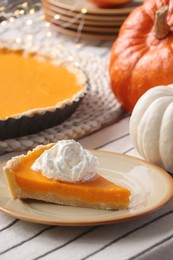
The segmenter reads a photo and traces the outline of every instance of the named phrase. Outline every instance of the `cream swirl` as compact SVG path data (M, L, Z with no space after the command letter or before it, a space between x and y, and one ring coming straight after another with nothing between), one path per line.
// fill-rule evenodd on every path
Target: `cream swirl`
M52 148L43 152L40 157L36 160L32 166L32 170L39 171L46 177L54 180L58 180L66 182L82 182L87 181L94 178L97 174L97 170L98 162L97 158L92 153L85 149L77 142L73 140L63 140L57 142Z

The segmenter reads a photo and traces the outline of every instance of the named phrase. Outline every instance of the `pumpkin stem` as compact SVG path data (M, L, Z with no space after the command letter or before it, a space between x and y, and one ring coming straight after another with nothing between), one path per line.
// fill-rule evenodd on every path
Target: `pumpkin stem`
M154 36L158 39L162 39L166 37L169 33L170 31L170 27L168 26L166 18L167 18L168 6L167 4L166 6L164 6L157 10L156 13L154 24L153 31Z

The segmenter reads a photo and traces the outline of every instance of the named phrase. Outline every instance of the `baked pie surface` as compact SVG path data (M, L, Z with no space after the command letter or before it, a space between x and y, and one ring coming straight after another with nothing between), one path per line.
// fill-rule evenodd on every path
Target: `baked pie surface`
M35 160L47 149L51 148L53 144L45 146L39 146L35 149L26 155L15 157L7 163L7 164L4 168L4 172L6 176L10 190L12 194L13 198L18 199L30 198L65 205L77 206L84 207L104 209L116 209L127 208L129 203L130 193L128 189L121 187L111 182L100 175L92 180L84 182L76 183L71 183L59 181L52 180L48 178L43 176L40 172L31 170L31 167Z
M11 137L25 135L45 129L62 122L74 112L82 98L83 98L87 91L87 79L84 73L78 68L70 62L64 62L60 60L47 57L34 53L28 53L21 51L11 51L7 49L0 49L0 55L1 87L0 118L0 138L3 139ZM10 124L9 120L14 122L10 125L15 130L10 132L8 127L7 133L8 131L7 137L2 128L6 128ZM21 132L20 126L28 123L28 126ZM32 117L35 116L39 117L32 124ZM27 117L24 122L15 122L18 120L23 119ZM18 127L14 126L15 123L20 125ZM41 117L46 114L46 119ZM60 114L58 119L58 109ZM36 129L35 124L39 124ZM61 113L63 109L65 113ZM55 111L55 116L51 115L54 113ZM7 120L9 124L5 124Z

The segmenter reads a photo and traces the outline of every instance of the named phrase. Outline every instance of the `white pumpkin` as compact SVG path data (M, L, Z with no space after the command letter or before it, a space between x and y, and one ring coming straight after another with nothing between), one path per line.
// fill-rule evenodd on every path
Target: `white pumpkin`
M169 172L173 173L173 83L172 85L155 87L149 90L140 98L135 106L130 119L130 135L132 143L139 153L142 156L148 161L156 164L162 167Z

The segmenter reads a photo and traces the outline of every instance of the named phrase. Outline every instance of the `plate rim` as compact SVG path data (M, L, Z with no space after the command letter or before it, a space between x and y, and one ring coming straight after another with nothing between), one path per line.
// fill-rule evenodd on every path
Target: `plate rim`
M85 16L85 24L91 25L96 24L96 26L107 26L112 27L116 26L117 21L118 22L122 24L125 20L127 17L128 16L124 16L114 17L114 21L113 19L109 20L100 19L99 21L96 17L96 19L89 18ZM48 8L49 7L45 7L44 10L44 14L48 15L50 16L56 20L55 18L54 18L56 14L57 16L57 12ZM66 15L68 14L63 14L59 13L60 17L60 19L65 21L67 22L75 16L71 15L73 16ZM80 23L81 18L80 18L73 23Z
M87 7L88 11L87 13L92 14L111 15L120 14L125 13L125 14L129 13L136 8L142 5L143 4L143 0L135 0L121 6L121 8L117 7L118 8L112 8L110 9L106 8L102 8L96 7L93 3L89 3L93 5L93 7L92 8L88 8ZM56 6L62 9L68 10L69 8L69 7L68 3L63 3L58 1L60 0L42 0L42 3L46 2L51 4L52 5ZM82 8L76 7L76 9L72 9L73 12L80 12ZM133 5L134 3L134 7Z
M84 23L82 28L81 32L84 31L98 33L103 32L101 33L105 33L107 32L111 34L118 33L121 25L116 25L113 27L108 27L110 26L105 27L97 26L91 26ZM46 20L52 24L57 26L57 27L69 29L78 30L80 26L80 22L79 24L73 23L69 24L69 22L65 21L64 22L61 18L57 20L56 20L51 16L49 14L45 14ZM64 24L68 24L68 26L63 26Z
M53 30L58 33L61 33L65 35L70 37L74 37L78 39L83 39L96 40L100 40L113 41L117 37L117 33L115 31L114 35L113 33L108 34L104 34L100 33L100 34L92 32L93 33L84 31L78 32L77 30L73 29L73 30L69 28L63 28L56 25L52 23L51 25L50 25Z
M11 210L4 206L0 205L0 212L3 212L10 216L14 217L14 218L18 219L32 223L36 223L49 225L56 226L93 226L111 224L127 221L139 218L143 216L148 215L157 210L158 210L168 203L173 197L173 179L170 174L160 167L154 164L134 156L123 154L117 152L113 152L102 150L90 150L94 153L110 154L124 158L124 157L129 159L132 160L137 161L148 166L150 167L148 168L153 168L160 174L166 178L169 188L164 198L158 202L154 204L151 208L143 210L138 213L137 212L133 213L130 213L125 216L121 215L117 216L113 216L106 219L103 218L98 220L80 220L76 222L76 220L65 220L61 221L57 220L46 220L42 218L37 217L16 212L15 210ZM0 164L0 170L5 164L5 162ZM0 174L3 174L2 171Z
M118 19L122 20L122 17L125 20L129 14L129 13L116 14L116 17L114 14L112 15L107 16L103 15L101 17L101 15L86 13L87 14L83 14L83 16L85 19L86 20L94 20L112 22L116 21ZM73 13L73 11L69 10L68 11L60 10L59 7L54 6L46 2L42 4L42 6L45 13L45 10L48 10L54 12L55 14L64 15L73 19L74 15L78 15L81 13Z

